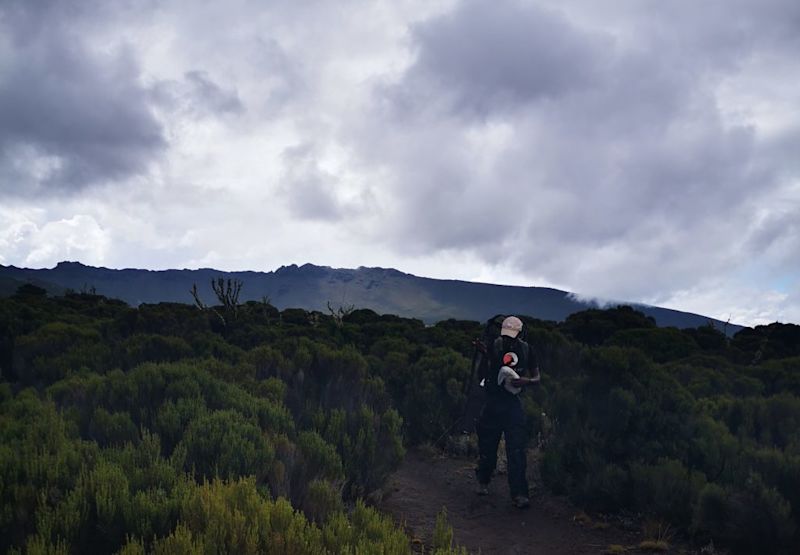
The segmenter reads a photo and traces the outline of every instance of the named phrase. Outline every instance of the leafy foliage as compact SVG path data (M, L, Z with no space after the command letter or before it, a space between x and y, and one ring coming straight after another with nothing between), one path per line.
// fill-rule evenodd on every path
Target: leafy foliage
M378 488L403 456L402 422L378 377L369 377L366 359L346 343L320 339L316 330L280 324L273 312L251 303L237 307L237 317L215 332L214 315L172 304L131 308L98 296L50 298L24 290L15 298L0 301L4 380L0 390L0 549L39 552L263 552L314 553L347 551L409 553L409 538L391 522L360 503L347 515L345 502Z
M133 307L88 292L55 297L28 287L0 305L0 550L39 553L114 552L122 553L269 552L304 553L410 553L409 538L387 518L366 507L362 500L379 491L404 455L405 445L435 441L445 433L463 410L473 339L482 330L478 322L448 320L426 328L422 322L358 309L332 315L296 309L279 311L265 301L203 308L171 303ZM591 509L638 511L686 530L701 542L712 540L740 553L791 552L800 547L800 327L782 323L742 330L732 338L710 326L688 331L662 327L629 307L576 313L561 324L524 317L544 381L522 399L531 435L544 449L541 471L545 484ZM436 520L435 553L456 552L444 513Z

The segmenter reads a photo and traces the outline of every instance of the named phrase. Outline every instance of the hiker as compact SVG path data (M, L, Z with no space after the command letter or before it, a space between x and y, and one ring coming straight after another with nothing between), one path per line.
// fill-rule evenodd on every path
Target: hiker
M476 424L478 438L479 460L476 472L478 484L476 492L480 495L488 495L488 486L497 463L497 451L501 435L505 435L508 470L508 483L513 504L520 509L530 507L526 467L525 439L525 418L518 395L522 388L539 382L540 374L530 347L519 335L523 328L523 322L513 315L503 319L499 335L491 344L487 345L488 375L484 380L485 402ZM528 372L531 377L523 377Z

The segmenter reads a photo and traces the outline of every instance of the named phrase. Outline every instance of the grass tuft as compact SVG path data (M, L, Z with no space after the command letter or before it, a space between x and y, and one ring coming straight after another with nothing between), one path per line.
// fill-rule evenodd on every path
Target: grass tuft
M669 543L663 540L644 540L639 544L638 548L643 551L664 552L669 551Z

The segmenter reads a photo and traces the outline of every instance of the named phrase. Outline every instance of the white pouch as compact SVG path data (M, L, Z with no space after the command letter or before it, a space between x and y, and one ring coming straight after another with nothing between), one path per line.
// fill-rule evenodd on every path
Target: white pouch
M503 385L506 390L515 395L521 392L521 388L511 385L510 380L519 378L519 375L511 368L507 366L503 366L499 369L497 381L498 385Z

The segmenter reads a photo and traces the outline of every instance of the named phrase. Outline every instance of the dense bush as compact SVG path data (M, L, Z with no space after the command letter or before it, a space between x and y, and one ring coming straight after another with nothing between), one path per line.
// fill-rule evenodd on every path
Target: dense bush
M473 338L481 333L481 323L449 320L427 327L422 322L358 309L338 316L296 309L279 311L265 302L249 302L223 314L180 303L134 307L90 293L52 297L28 287L0 304L0 551L162 553L189 552L410 552L409 540L396 526L357 501L380 489L403 457L405 445L436 441L452 426L464 407ZM522 398L530 435L544 448L540 472L546 485L587 507L605 511L632 510L671 522L704 543L711 539L737 552L791 552L800 546L800 327L782 323L742 330L731 338L710 325L690 331L656 327L653 320L628 307L576 313L560 324L527 317L528 337L544 374L541 385ZM449 552L447 527L438 526L437 547Z
M733 547L739 552L756 554L761 553L773 553L788 549L791 545L796 526L791 517L791 506L776 489L765 486L757 474L753 474L741 485L726 485L708 484L701 492L694 516L693 528Z
M593 319L586 313L565 323L565 331L598 346L577 348L582 354L578 368L550 370L560 382L546 401L558 427L545 453L541 467L543 479L553 490L570 494L579 503L602 510L635 509L692 531L698 541L711 539L741 553L788 553L800 546L800 467L798 461L800 438L800 401L794 388L799 370L793 358L778 358L780 354L795 355L789 341L797 326L772 326L770 330L740 332L731 344L714 329L690 330L658 329L646 324L637 329L629 327L632 320L613 315ZM754 351L753 338L758 338L762 363L741 354Z
M344 551L410 553L410 540L395 524L358 502L345 513L348 504L380 487L403 457L403 424L380 377L371 374L366 358L354 346L379 340L382 317L365 318L366 331L350 321L344 329L318 314L289 310L284 317L266 305L249 303L225 329L213 315L185 305L146 305L135 310L93 294L52 298L22 291L20 296L0 301L0 325L4 383L0 389L0 550L40 552L237 552L338 553ZM389 319L389 325L405 329L406 324ZM416 320L407 329L420 330Z

